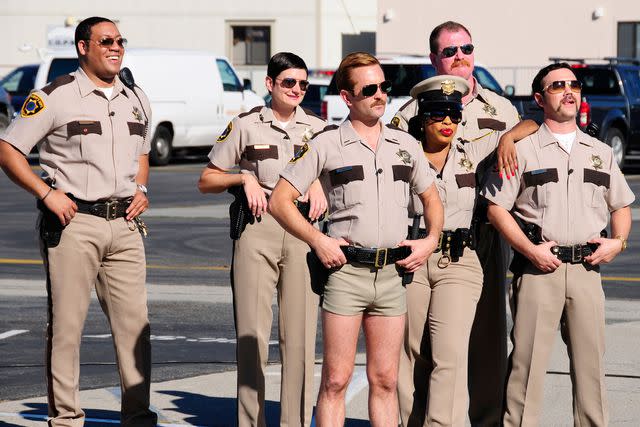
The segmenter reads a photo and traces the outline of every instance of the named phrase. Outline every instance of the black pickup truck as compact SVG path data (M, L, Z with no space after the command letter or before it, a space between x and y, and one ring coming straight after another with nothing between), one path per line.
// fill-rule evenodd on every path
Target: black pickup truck
M597 63L591 63L595 60L564 58L549 58L554 62L566 62L570 63L576 76L583 84L582 96L589 106L588 111L582 111L588 115L582 120L578 119L582 129L592 122L598 129L597 138L612 146L616 160L621 168L630 160L640 160L640 63L637 59L619 58L605 58ZM523 118L529 118L541 123L543 115L541 108L537 105L531 96L508 96Z

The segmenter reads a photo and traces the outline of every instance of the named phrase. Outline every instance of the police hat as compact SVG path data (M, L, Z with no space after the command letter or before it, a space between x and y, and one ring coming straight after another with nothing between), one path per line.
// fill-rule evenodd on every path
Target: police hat
M462 110L462 97L468 93L470 88L468 82L461 77L448 75L438 75L425 80L417 84L411 89L410 94L412 97L418 100L418 112L421 114L426 111L441 110Z

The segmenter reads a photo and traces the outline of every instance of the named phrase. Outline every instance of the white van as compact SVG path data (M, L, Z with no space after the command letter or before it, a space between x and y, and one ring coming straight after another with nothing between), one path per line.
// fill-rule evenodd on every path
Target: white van
M122 66L130 69L138 86L142 88L149 98L153 114L150 128L153 136L149 162L154 165L166 165L174 153L196 148L209 148L234 117L259 105L264 105L264 100L248 88L248 81L242 83L227 59L207 52L183 50L145 49L126 49ZM75 71L79 66L75 50L54 50L46 54L36 76L35 87L40 89L59 76Z

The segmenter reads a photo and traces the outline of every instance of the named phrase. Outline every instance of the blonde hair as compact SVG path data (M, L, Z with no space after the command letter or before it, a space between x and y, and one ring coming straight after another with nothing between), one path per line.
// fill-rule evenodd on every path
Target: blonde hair
M351 79L350 73L352 69L374 65L380 65L379 61L371 54L364 52L355 52L349 54L343 58L336 72L335 78L338 90L343 90L352 91L355 84Z

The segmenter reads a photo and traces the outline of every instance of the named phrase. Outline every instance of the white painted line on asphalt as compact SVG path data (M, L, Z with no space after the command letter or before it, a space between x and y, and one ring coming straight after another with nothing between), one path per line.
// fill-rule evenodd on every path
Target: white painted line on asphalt
M48 415L32 414L10 413L0 412L0 417L11 418L19 418L33 420L43 420L45 421L49 419ZM85 423L95 423L120 425L120 420L107 419L97 418L85 418ZM159 423L155 424L159 427L207 427L205 426L200 426L189 424L160 423Z
M28 330L11 330L0 334L0 340L3 339L29 332Z
M185 336L175 336L151 335L151 341L174 341L183 340L187 342L204 343L211 343L234 344L236 343L236 339L228 338L204 337L196 338L188 338ZM83 338L102 339L111 338L111 334L97 334L93 335L83 335ZM276 340L270 340L268 345L277 345L280 343Z
M357 396L361 391L368 387L368 382L366 374L366 368L362 366L357 366L354 370L351 382L348 388L345 399L345 404L349 404L351 400Z

